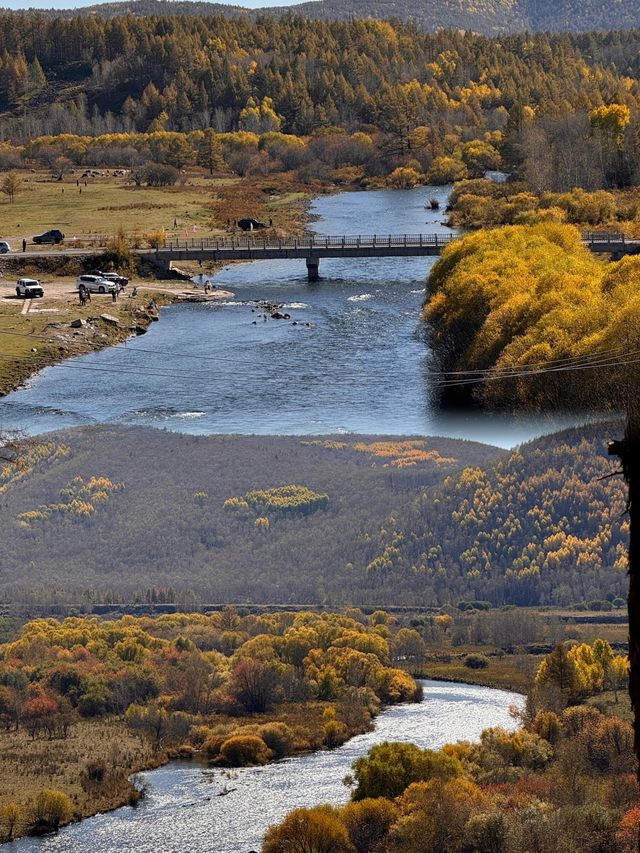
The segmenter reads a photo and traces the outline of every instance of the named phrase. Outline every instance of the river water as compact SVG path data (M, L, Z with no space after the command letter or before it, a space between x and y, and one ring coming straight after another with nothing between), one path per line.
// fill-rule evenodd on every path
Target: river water
M304 261L277 261L229 266L215 277L216 284L235 293L234 299L222 305L193 304L168 306L146 335L121 345L48 368L23 388L0 400L0 427L22 429L31 434L82 424L105 423L145 425L192 433L307 434L355 432L381 434L433 434L467 438L505 446L575 423L575 417L523 418L479 413L441 413L431 391L432 360L419 314L425 294L425 279L435 258L322 260L320 268L321 282L308 284ZM405 191L379 190L318 197L312 204L313 230L320 234L451 233L442 223L450 188L424 187ZM285 304L292 321L261 321L251 305L262 298ZM439 198L440 211L424 208L430 198Z
M464 739L477 740L483 729L493 726L515 729L515 723L509 712L510 705L523 706L523 697L518 694L476 686L424 681L424 699L418 704L392 707L378 717L374 731L354 738L339 749L290 758L264 767L230 770L230 779L220 770L208 770L191 763L173 763L144 775L149 785L148 794L137 807L127 807L71 825L54 836L38 839L24 839L7 846L7 850L65 853L119 853L126 850L148 853L248 853L261 849L261 840L267 827L280 820L293 808L324 803L341 804L349 799L349 789L341 783L355 760L374 745L386 741L412 742L424 748L439 748L446 743ZM218 796L224 789L232 791L225 796Z

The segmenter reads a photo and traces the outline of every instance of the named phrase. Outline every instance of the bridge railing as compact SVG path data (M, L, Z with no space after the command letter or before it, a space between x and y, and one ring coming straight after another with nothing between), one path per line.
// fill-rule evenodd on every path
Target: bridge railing
M404 247L411 248L444 246L456 238L453 234L414 234L332 235L316 235L312 237L262 237L252 234L234 238L171 239L159 246L159 250L176 251L189 251L278 250L324 249L355 248L381 248Z
M625 235L618 232L604 232L590 231L588 232L583 232L582 238L585 243L592 244L625 244Z

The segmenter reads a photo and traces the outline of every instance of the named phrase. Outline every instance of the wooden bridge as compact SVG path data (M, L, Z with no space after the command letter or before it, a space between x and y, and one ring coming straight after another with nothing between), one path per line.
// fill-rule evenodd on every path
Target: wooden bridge
M174 261L204 261L219 262L294 259L305 260L309 281L318 280L320 260L324 258L363 258L439 256L443 248L459 238L459 234L415 234L315 236L306 238L286 237L261 237L257 231L238 237L170 240L154 249L139 249L134 252L164 269L169 269ZM625 255L640 254L640 239L626 239L623 234L608 232L588 232L583 234L583 242L593 253L609 255L616 261ZM100 247L73 248L66 244L52 249L10 254L21 258L90 256L100 253Z

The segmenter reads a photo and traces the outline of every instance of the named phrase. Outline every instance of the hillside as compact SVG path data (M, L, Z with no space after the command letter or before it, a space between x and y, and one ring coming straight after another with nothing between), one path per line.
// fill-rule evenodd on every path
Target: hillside
M293 14L314 19L333 20L345 20L374 18L384 20L396 19L414 23L429 33L440 29L465 29L488 35L518 32L584 32L592 30L628 29L640 26L640 10L635 0L621 0L614 4L604 4L591 0L481 0L420 0L416 3L405 0L317 0L274 8L268 7L254 10L214 3L164 0L124 0L124 2L97 4L78 10L68 10L70 15L81 13L111 17L123 14L144 15L230 15L245 14L249 16L270 15L280 16Z
M612 469L604 443L618 428L591 427L542 438L510 454L485 445L446 439L405 440L358 437L313 440L294 437L193 437L150 430L94 427L53 434L30 445L20 465L7 466L0 475L3 524L0 534L0 590L8 599L44 602L143 600L233 601L289 603L441 604L476 598L498 603L565 604L621 596L625 586L625 536L618 521L624 506L622 482L601 477Z
M635 118L640 100L640 30L586 35L501 36L494 38L458 32L421 33L413 25L372 21L333 22L295 18L199 17L70 17L0 12L0 137L24 143L40 136L75 134L93 136L147 132L241 131L250 133L325 134L328 127L363 132L371 139L382 133L385 150L398 161L408 150L427 168L434 156L452 156L460 144L475 139L498 142L522 126L525 104L547 129L558 104L581 126L592 109L612 102L626 105ZM86 158L84 145L72 144L63 151L68 161L85 165L106 165L99 151ZM122 137L117 151L109 151L106 163L121 165L138 162L127 138ZM351 165L368 140L361 138L334 160L336 166ZM301 161L294 151L281 154L281 171L288 171ZM43 141L26 146L27 157L44 144L50 163L55 164L57 153ZM180 168L186 161L179 140L174 142L171 163ZM240 149L232 170L243 175L250 165ZM3 144L0 148L0 168L10 168L14 160ZM366 167L375 174L376 153L369 151ZM433 152L424 164L420 161L426 146ZM633 172L633 146L629 147L629 168ZM590 172L584 179L589 187L594 179ZM159 156L153 144L148 154Z

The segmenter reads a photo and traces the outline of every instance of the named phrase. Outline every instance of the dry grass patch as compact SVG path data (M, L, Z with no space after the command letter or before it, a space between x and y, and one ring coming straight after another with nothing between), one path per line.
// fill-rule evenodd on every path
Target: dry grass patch
M184 184L164 188L136 187L127 184L124 178L109 178L87 179L87 187L79 177L80 186L76 186L76 176L70 175L61 182L51 180L47 173L21 172L23 183L13 203L0 201L0 237L9 239L15 249L19 249L23 236L29 240L35 235L49 228L60 228L66 235L68 243L75 236L114 234L120 227L129 235L139 235L164 229L168 235L184 237L185 228L192 237L194 225L198 236L207 236L220 232L211 226L211 217L206 205L218 189L228 184L227 179L205 178L199 175L188 175Z
M81 720L72 727L66 739L31 739L25 730L0 733L0 807L14 801L22 806L24 816L18 829L19 833L25 833L31 803L43 788L54 788L64 791L71 798L75 816L82 817L114 808L127 802L134 794L134 788L127 778L133 773L157 763L151 748L132 735L120 719L102 719L93 721ZM103 782L91 781L87 771L91 765L105 767Z
M511 690L522 693L527 693L533 682L534 675L543 656L524 654L496 656L489 654L486 648L476 647L464 651L460 655L429 659L423 667L425 677L447 681L471 683L498 689ZM487 655L490 664L484 669L476 669L465 666L464 658L471 653Z

